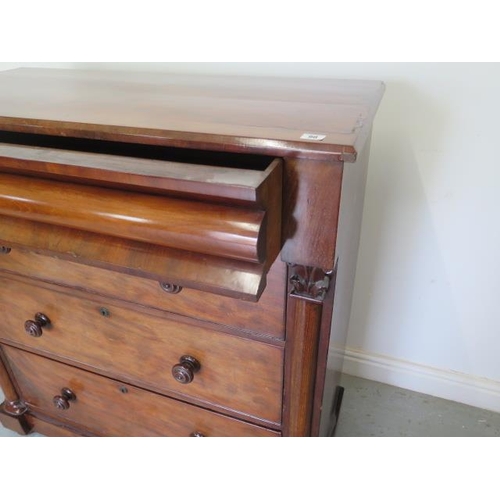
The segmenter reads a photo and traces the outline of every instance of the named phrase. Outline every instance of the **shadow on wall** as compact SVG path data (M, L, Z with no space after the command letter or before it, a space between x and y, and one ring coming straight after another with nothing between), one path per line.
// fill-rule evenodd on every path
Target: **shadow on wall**
M432 200L428 200L428 189L440 173L442 151L446 150L446 132L450 111L430 97L418 92L414 87L401 82L386 82L387 89L375 122L368 175L362 230L347 348L379 354L446 369L456 363L456 352L463 358L466 350L457 346L460 342L458 316L433 217ZM448 358L450 345L454 345L455 363Z

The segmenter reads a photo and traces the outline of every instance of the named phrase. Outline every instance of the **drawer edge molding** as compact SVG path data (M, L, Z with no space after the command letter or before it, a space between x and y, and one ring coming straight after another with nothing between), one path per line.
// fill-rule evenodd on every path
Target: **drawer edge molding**
M201 326L230 335L248 339L279 347L284 347L284 338L277 329L276 333L272 330L265 332L228 324L215 321L212 319L206 319L157 307L137 303L126 300L121 297L100 293L93 290L79 287L71 287L57 282L45 280L40 280L34 281L33 277L19 274L8 270L0 269L0 281L4 279L17 281L23 283L31 284L41 289L45 289L63 293L80 298L89 298L90 294L93 302L105 303L111 305L123 307L139 312L147 312L148 315L164 319L168 319L196 326Z
M30 284L15 280L2 280L1 299L9 313L0 332L0 342L4 345L15 343L23 350L30 348L45 356L73 365L77 364L90 371L100 371L108 376L182 399L193 398L201 402L226 408L239 413L251 415L263 420L277 423L281 421L280 403L282 398L283 376L283 347L225 333L201 322L196 326L193 321L185 321L148 314L147 310L131 310L123 304L112 305L89 297L83 298L42 288L34 289ZM51 318L51 326L41 337L32 337L23 330L23 320L39 308ZM107 315L101 314L105 308Z
M250 301L257 301L266 286L267 266L191 252L177 250L141 242L117 238L10 217L4 215L1 219L0 245L30 250L35 253L59 258L70 261L163 282L173 282L177 285Z
M72 261L43 255L27 250L17 248L7 256L0 256L0 275L19 279L23 278L34 280L37 286L62 286L67 293L83 293L108 300L117 300L133 308L147 307L152 311L158 311L201 320L212 324L230 328L228 331L265 339L284 339L285 298L286 266L278 256L266 275L266 287L258 302L252 301L235 300L231 297L225 297L186 287L178 294L166 293L160 286L158 281L125 273L120 273L107 269L88 266Z
M18 349L6 346L5 353L25 404L28 408L28 412L46 419L57 421L75 429L85 426L88 431L100 435L117 436L136 435L137 428L142 429L137 435L164 436L169 429L175 430L173 435L188 435L197 431L209 436L207 427L217 427L222 435L260 435L267 436L280 435L280 431L209 410L110 378ZM72 382L78 392L74 404L62 411L54 407L52 400L54 390L58 391L60 383ZM126 392L119 389L127 387Z
M157 386L140 381L135 378L117 374L104 369L55 354L53 352L35 348L12 340L4 339L1 343L5 349L13 349L75 368L125 385L131 387L169 398L169 399L185 403L195 407L239 420L243 422L267 428L274 431L281 431L284 426L283 422L262 417L202 398L185 394L171 390L160 390ZM29 414L33 413L32 408L28 407Z
M265 226L267 222L264 211L254 208L235 207L199 201L185 200L163 196L129 192L100 187L82 185L8 174L0 174L0 214L7 216L131 240L145 242L179 250L196 251L202 247L204 254L258 263L265 259Z
M281 218L282 160L275 158L263 174L263 181L254 187L256 199L252 205L241 206L241 200L223 203L208 200L190 199L187 193L149 194L97 186L5 173L0 162L0 243L6 252L15 247L88 265L218 294L253 301L258 300L266 284L266 274L281 250Z

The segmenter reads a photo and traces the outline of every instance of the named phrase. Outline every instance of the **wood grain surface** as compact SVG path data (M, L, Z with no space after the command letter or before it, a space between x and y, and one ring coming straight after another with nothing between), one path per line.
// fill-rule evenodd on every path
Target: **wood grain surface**
M8 391L30 401L25 423L47 429L63 422L61 434L96 435L261 435L307 436L331 433L341 401L325 389L329 351L344 347L359 233L366 166L373 119L385 88L381 82L342 80L179 75L42 69L20 69L0 73L0 302L5 311L0 343L7 357L3 378ZM335 389L340 371L336 360L330 385ZM65 387L77 393L76 401L67 401ZM51 406L55 395L62 409Z
M0 268L15 274L34 278L50 283L60 284L95 295L122 300L132 304L138 304L191 317L195 317L210 322L234 327L246 332L283 340L285 332L284 328L286 268L285 264L278 258L274 263L267 275L267 285L258 302L244 301L183 287L181 291L175 294L167 293L160 287L160 282L113 271L83 265L78 263L37 254L32 252L15 249L5 255L0 254Z
M43 254L91 266L143 277L150 279L175 283L187 287L251 301L258 300L265 288L267 267L272 264L272 259L264 265L167 248L142 242L119 238L11 217L3 216L1 220L0 244L7 247L28 249Z
M212 149L223 148L228 151L263 153L275 155L285 151L295 156L317 157L324 155L352 161L362 148L384 89L382 82L372 81L211 76L193 76L152 73L21 68L0 73L0 128L4 130L95 138ZM304 134L325 135L322 140L303 139Z
M299 297L290 293L288 300L287 309L287 337L285 370L284 425L284 433L288 436L311 436L311 431L316 365L318 350L318 340L320 332L322 305L320 301Z
M343 164L338 162L333 162L291 159L286 162L283 189L284 205L283 232L282 239L284 243L281 256L286 263L294 263L331 270L334 266L334 259L338 217L342 184Z
M234 336L179 321L168 320L109 304L104 300L98 301L73 297L64 292L60 293L15 280L0 278L0 301L8 312L0 332L0 339L33 349L39 352L93 370L180 398L186 397L272 422L281 422L281 409L283 348ZM201 370L196 374L192 383L184 385L177 382L170 371L183 355L193 356L201 363ZM40 337L32 337L24 331L24 322L32 319L37 312L44 313L51 322Z
M244 208L135 193L130 193L111 189L4 174L0 174L0 214L60 226L149 243L182 250L197 251L201 249L206 254L253 262L262 262L265 258L265 215L263 211Z
M23 398L32 409L67 424L82 428L82 433L91 433L102 436L170 436L187 437L196 432L208 437L215 436L277 436L279 433L243 422L145 391L134 386L103 377L7 346L5 350L12 370L21 388ZM57 410L51 400L67 385L76 394L76 400L72 402L68 410ZM50 431L50 427L42 425L39 430ZM70 435L65 432L61 435Z
M279 167L280 160L267 157L198 151L114 143L92 140L85 141L64 137L50 137L31 134L10 134L0 131L0 171L33 176L40 178L52 178L75 183L107 186L122 190L173 195L184 198L216 201L242 205L265 207L265 202L262 198L262 189L274 169Z

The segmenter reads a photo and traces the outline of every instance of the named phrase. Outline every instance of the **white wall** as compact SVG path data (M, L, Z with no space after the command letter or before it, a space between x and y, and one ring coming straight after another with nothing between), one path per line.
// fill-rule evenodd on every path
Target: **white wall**
M208 73L380 79L386 82L387 90L375 122L360 249L345 368L346 372L500 411L500 223L500 166L497 143L500 139L500 64L292 63L216 63L120 63L120 69ZM109 63L64 63L70 67L110 67ZM0 70L27 63L4 63Z

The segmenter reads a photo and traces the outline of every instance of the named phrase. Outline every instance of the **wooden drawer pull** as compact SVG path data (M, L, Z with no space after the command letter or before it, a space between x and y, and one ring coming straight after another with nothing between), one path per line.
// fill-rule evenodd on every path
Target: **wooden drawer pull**
M181 292L182 291L182 287L178 285L165 282L159 282L160 286L162 289L164 291L171 294L177 294Z
M49 318L43 313L36 313L34 321L32 320L27 320L24 325L25 332L31 336L36 337L40 337L43 332L42 327L49 326L50 322Z
M65 387L61 389L61 395L54 396L53 401L54 406L58 409L62 410L66 410L70 408L70 401L76 401L76 395L68 388Z
M194 374L200 370L201 366L198 360L190 355L185 355L180 358L179 363L173 366L172 370L172 374L175 379L180 383L185 384L191 383L194 378Z

